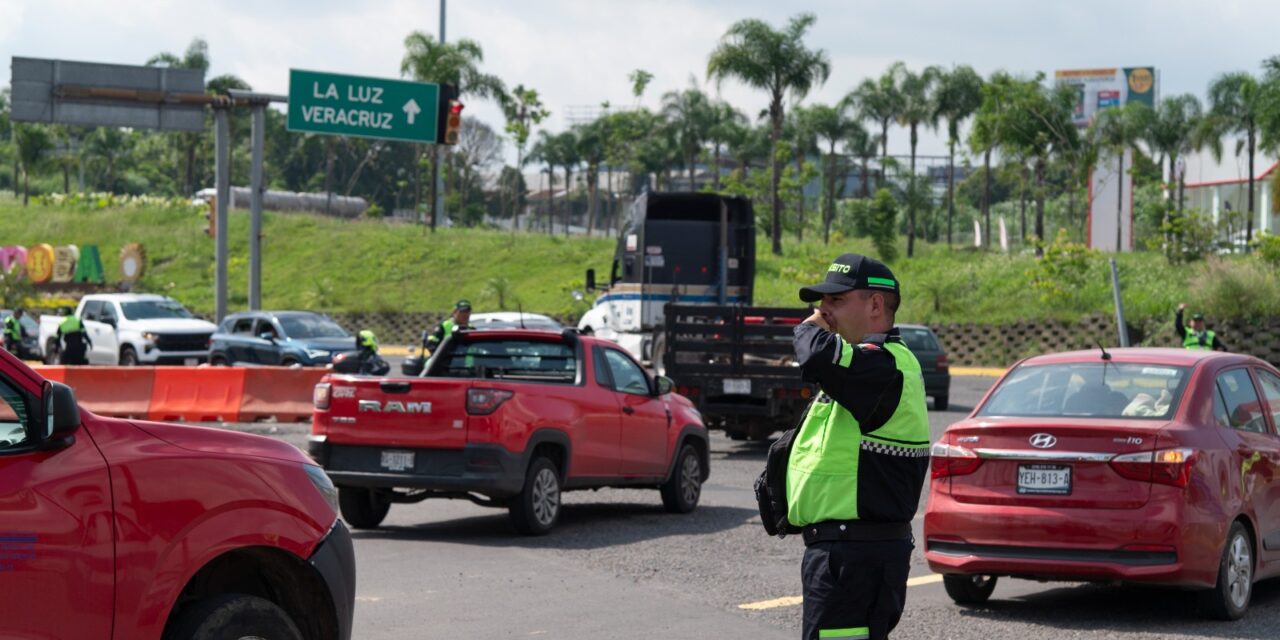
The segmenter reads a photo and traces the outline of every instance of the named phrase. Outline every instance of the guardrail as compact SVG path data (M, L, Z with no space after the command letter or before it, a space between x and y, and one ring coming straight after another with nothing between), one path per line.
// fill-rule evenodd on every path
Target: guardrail
M280 422L310 421L312 413L312 396L314 387L329 370L321 368L259 367L197 367L159 366L155 367L53 366L35 366L35 370L48 379L68 384L76 393L78 402L87 409L100 415L165 421L244 422L273 419Z

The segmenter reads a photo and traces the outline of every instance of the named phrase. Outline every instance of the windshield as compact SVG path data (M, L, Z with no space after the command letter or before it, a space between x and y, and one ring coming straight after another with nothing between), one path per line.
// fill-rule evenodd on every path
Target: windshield
M977 415L993 417L1064 417L1168 419L1176 409L1190 374L1190 368L1163 365L1094 363L1071 363L1019 367L999 385Z
M278 317L279 322L286 336L291 339L326 338L342 338L351 337L348 332L330 319L316 315L292 315Z
M122 312L125 318L131 320L158 319L185 318L193 318L192 314L176 301L169 299L162 300L149 300L121 303Z

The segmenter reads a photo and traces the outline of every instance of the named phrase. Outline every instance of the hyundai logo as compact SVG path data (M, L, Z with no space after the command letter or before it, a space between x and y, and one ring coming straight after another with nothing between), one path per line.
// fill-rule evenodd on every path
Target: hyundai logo
M1037 433L1029 438L1029 442L1034 448L1045 449L1054 447L1058 441L1053 435L1046 433Z

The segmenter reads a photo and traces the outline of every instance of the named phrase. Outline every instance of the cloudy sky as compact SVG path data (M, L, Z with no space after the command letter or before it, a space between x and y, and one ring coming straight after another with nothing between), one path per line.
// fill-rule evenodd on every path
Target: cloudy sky
M1208 83L1221 72L1243 70L1258 73L1260 60L1280 53L1274 32L1280 21L1280 3L1273 0L1125 0L1054 2L1023 0L854 0L786 3L751 0L453 0L448 3L447 39L469 38L482 44L485 69L508 82L537 88L553 115L544 125L555 131L565 126L567 114L608 101L616 105L634 104L627 73L641 67L656 76L642 103L656 108L662 93L697 82L754 116L766 105L764 95L727 80L720 88L705 83L706 57L730 24L745 17L761 18L779 27L801 10L818 16L807 43L826 51L832 61L831 79L805 102L835 102L864 78L880 74L892 61L903 60L911 66L969 64L985 76L996 69L1028 74L1058 69L1154 65L1158 69L1161 94L1193 93L1203 99ZM140 65L157 52L182 53L194 37L207 39L213 64L209 75L236 74L262 92L287 93L289 68L392 77L398 76L404 37L412 30L439 32L439 0L199 0L0 0L0 86L8 86L11 55ZM501 128L502 119L496 107L472 101L467 112ZM908 152L904 131L890 130L890 153ZM922 141L920 153L943 153L942 141L933 135Z

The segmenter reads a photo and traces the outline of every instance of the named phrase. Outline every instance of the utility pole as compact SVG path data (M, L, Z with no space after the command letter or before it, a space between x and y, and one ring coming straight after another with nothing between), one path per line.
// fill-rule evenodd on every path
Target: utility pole
M220 323L227 314L228 246L228 209L230 202L230 146L229 115L230 105L214 105L215 127L215 169L216 173L215 252L216 259L215 276L215 321Z
M445 146L438 141L435 145L435 160L433 172L433 178L436 188L435 215L432 221L433 230L438 222L446 216L445 205L443 173L441 169L445 156ZM446 42L446 0L440 0L439 7L439 40L442 45Z

